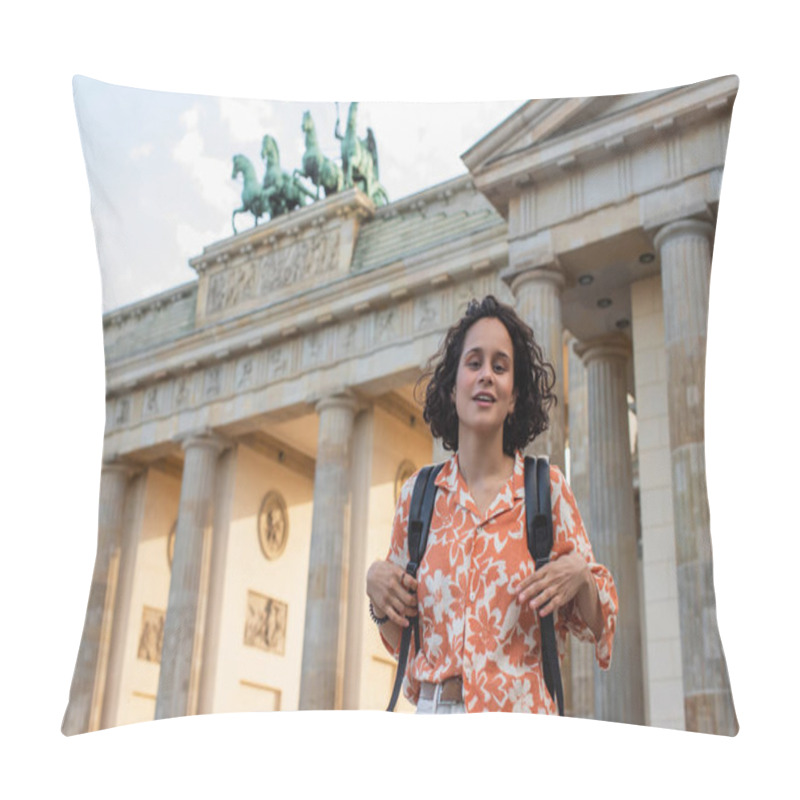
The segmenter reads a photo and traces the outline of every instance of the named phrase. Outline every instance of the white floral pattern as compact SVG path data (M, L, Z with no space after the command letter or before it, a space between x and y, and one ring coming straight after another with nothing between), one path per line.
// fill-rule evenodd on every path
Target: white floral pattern
M419 681L439 682L459 674L463 679L466 711L521 711L552 714L558 711L544 683L540 661L540 635L537 615L526 606L520 606L514 593L521 580L535 571L524 533L524 458L517 452L512 476L482 516L459 472L457 455L450 457L437 477L438 492L425 555L418 571L418 600L422 647L415 653L413 642L404 682L404 693L414 704L419 697ZM551 560L575 550L587 560L598 588L603 617L603 632L598 642L571 604L556 613L557 639L562 660L568 633L595 643L595 655L601 669L609 668L618 607L616 588L609 570L596 562L571 490L557 467L550 468L554 540ZM408 513L416 473L404 484L397 507L388 559L405 568L408 561L407 541ZM397 652L384 640L385 647L397 657Z

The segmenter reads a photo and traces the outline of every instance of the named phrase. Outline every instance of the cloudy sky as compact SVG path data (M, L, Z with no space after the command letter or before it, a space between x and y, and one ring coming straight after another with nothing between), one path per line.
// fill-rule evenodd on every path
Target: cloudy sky
M289 171L301 167L305 144L301 123L304 111L310 109L323 154L340 162L340 144L334 133L338 112L344 132L349 101L295 102L216 97L141 90L78 77L74 81L75 105L92 196L92 210L102 274L103 307L108 311L193 279L196 275L187 262L207 245L232 234L231 215L241 204L242 178L232 179L232 156L241 152L250 159L260 180L265 170L259 154L263 135L269 133L278 141L282 170ZM371 126L377 140L381 181L393 201L467 172L459 156L522 104L523 100L508 101L434 103L358 102L358 134L363 139ZM241 232L255 222L250 214L236 215L237 230Z

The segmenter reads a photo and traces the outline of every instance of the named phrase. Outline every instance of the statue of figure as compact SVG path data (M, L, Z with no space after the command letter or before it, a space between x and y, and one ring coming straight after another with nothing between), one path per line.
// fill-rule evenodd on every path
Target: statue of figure
M367 129L367 138L361 141L357 135L356 123L358 103L352 102L349 108L347 126L344 136L340 132L340 124L337 105L337 118L334 135L341 140L341 150L345 189L358 185L378 206L388 202L388 195L379 181L377 146L371 127Z
M258 181L252 164L246 156L238 154L233 157L233 165L232 179L236 179L239 174L244 174L244 184L242 194L242 207L234 211L232 217L232 225L234 234L236 236L235 215L249 211L255 218L257 226L261 217L269 213L268 199Z
M293 174L310 180L317 187L316 198L318 200L320 187L324 188L326 197L340 191L343 187L343 176L342 169L335 162L323 155L318 145L314 122L309 111L305 111L303 116L301 129L305 135L305 151L302 162L302 170L295 169Z
M266 171L263 183L263 189L269 206L271 219L305 204L305 197L314 198L314 194L304 187L295 176L281 170L277 141L268 134L263 137L261 155L266 161Z

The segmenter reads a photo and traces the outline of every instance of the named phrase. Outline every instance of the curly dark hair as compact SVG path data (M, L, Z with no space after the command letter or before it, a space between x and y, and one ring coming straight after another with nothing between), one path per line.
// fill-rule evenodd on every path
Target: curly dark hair
M545 360L541 347L536 343L532 329L520 319L513 308L500 302L491 294L481 301L471 300L463 318L449 329L440 350L432 356L417 384L417 390L427 379L423 416L434 437L441 438L445 449L455 452L458 448L458 419L452 394L467 332L474 323L483 318L496 318L506 327L513 345L514 385L517 395L514 413L505 422L503 434L503 452L509 455L523 448L547 428L549 423L548 411L558 401L553 391L556 379L554 367Z

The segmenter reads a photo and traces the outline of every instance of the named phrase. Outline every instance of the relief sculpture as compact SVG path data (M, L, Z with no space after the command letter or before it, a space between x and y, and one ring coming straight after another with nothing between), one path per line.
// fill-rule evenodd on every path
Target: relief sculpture
M377 343L393 342L399 335L399 330L397 324L397 315L394 309L389 309L377 314L375 324L375 339Z
M439 303L429 298L422 298L418 301L417 310L417 329L424 329L432 326L439 322Z
M186 377L182 377L178 379L175 389L175 403L176 407L181 407L189 403L190 397L190 380Z
M205 374L205 393L206 397L212 397L216 396L220 393L221 379L221 366L215 366L208 369Z
M268 365L268 379L273 380L282 377L287 374L288 370L289 358L285 347L280 347L269 352Z
M336 257L339 241L338 230L325 235L319 234L273 251L266 255L258 262L259 284L259 295L264 296L270 292L302 281L312 277L319 277L335 270L337 263Z
M125 397L118 400L117 411L115 422L118 425L122 425L127 424L130 418L130 398Z
M286 624L288 607L286 603L250 590L248 590L247 615L244 636L244 643L249 646L256 647L280 655L285 654Z
M249 385L253 376L253 357L249 357L244 359L237 364L237 377L236 388L241 389Z
M271 490L265 496L262 502L258 518L258 536L262 551L268 559L273 560L279 557L283 552L287 543L289 528L287 509L285 501L280 493Z
M137 658L155 663L160 663L163 643L165 616L165 610L145 606L143 609L139 640L137 651Z
M206 313L211 314L226 310L259 298L265 298L275 291L311 278L318 278L335 270L338 264L339 234L337 229L325 234L317 233L287 245L270 251L256 260L229 267L209 277L206 305Z
M256 282L255 269L253 263L246 263L235 267L231 267L210 277L209 284L206 311L212 313L232 307L252 299L256 296Z

